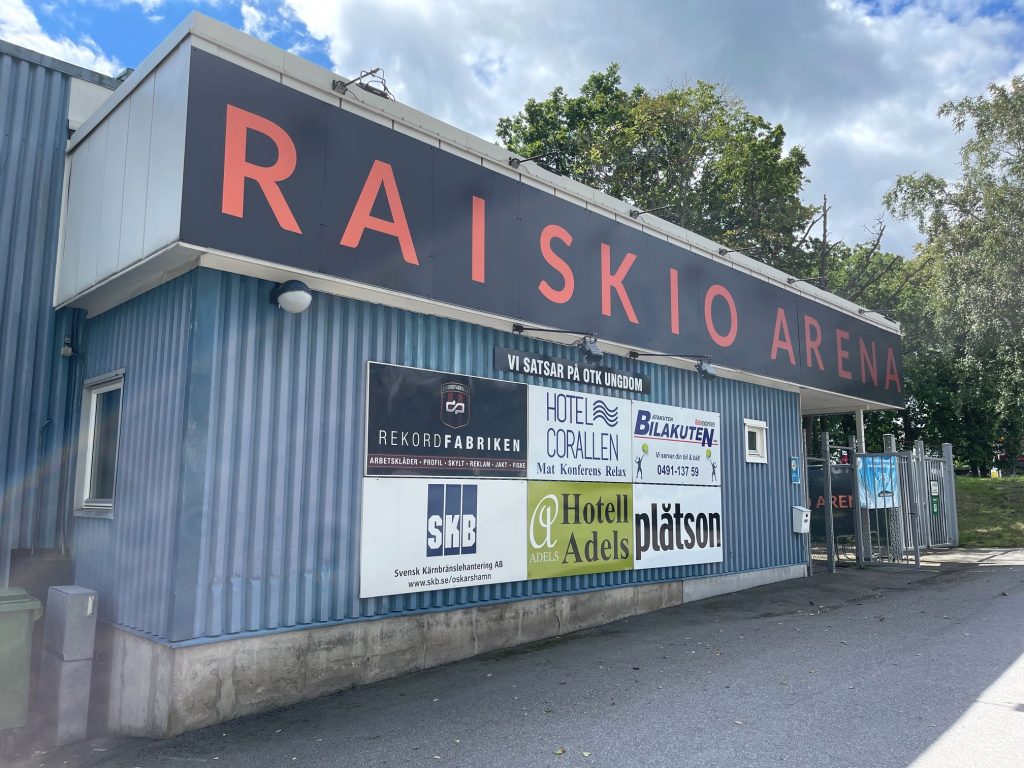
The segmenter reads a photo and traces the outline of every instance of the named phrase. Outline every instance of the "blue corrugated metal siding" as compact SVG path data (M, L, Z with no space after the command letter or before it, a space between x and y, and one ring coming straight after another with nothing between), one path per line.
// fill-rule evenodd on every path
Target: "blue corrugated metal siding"
M751 570L804 562L803 541L791 532L791 506L802 503L800 488L790 482L788 456L799 455L800 437L799 397L793 393L725 379L705 380L692 371L641 361L617 359L613 367L649 375L652 384L650 395L630 395L631 398L718 412L722 420L723 525L726 551L725 563L602 574L532 581L521 585L497 585L412 595L405 598L418 607L452 605L484 599L541 594ZM574 356L575 352L559 345L445 319L409 313L403 364L550 386L552 382L536 376L523 377L493 371L493 346L500 345L558 357ZM743 422L744 418L767 421L770 464L748 464L744 459ZM607 389L583 385L578 390L609 394ZM505 594L511 586L522 591Z
M402 313L396 310L319 295L310 310L298 316L287 315L268 303L269 283L223 274L216 340L206 498L195 627L196 637L291 626L374 614L358 601L358 501L360 492L365 403L365 360L399 361Z
M55 547L59 543L59 495L66 377L70 364L58 355L63 331L51 306L56 256L70 77L60 72L0 51L0 295L0 406L0 527L0 547L5 540L17 548ZM70 312L60 319L70 321Z
M88 321L80 356L85 380L124 368L122 416L115 487L113 519L75 517L73 548L76 584L96 589L100 595L101 618L164 638L173 586L170 579L174 528L178 507L187 345L196 272L192 272Z
M799 502L799 487L790 484L787 457L799 453L799 402L796 394L723 379L707 382L691 371L623 359L616 365L650 375L653 400L722 413L723 522L726 550L724 564L624 572L464 588L367 600L358 599L359 528L364 452L366 362L372 360L485 376L511 376L493 372L492 349L497 344L560 356L575 355L564 347L475 326L320 294L306 313L287 316L268 302L271 283L225 273L197 270L88 322L87 377L125 367L123 434L113 520L76 520L76 555L80 583L100 589L110 620L170 640L221 636L472 605L510 599L802 563L802 539L790 533L790 506ZM743 418L768 422L770 465L747 464L743 456ZM198 429L209 435L204 455L180 460L185 432ZM201 501L197 525L182 524L181 500L184 489ZM209 375L189 385L190 355L211 359ZM208 423L186 409L186 390L208 407ZM171 583L172 560L196 569ZM193 618L170 629L166 617L171 614ZM192 295L206 302L198 313Z
M206 516L203 524L194 635L203 637L471 605L490 601L802 563L802 540L790 532L790 506L799 502L799 488L790 484L786 457L799 453L799 402L796 394L723 379L707 383L693 372L623 359L620 365L652 376L651 400L721 412L723 428L723 507L727 554L724 564L625 572L474 587L367 600L358 600L359 525L364 432L366 361L373 360L493 377L492 348L496 343L561 356L574 353L558 346L476 326L318 294L310 310L300 316L286 316L267 302L271 284L224 273L221 278L210 425L211 444L206 471ZM743 457L743 417L769 422L770 465L747 464Z

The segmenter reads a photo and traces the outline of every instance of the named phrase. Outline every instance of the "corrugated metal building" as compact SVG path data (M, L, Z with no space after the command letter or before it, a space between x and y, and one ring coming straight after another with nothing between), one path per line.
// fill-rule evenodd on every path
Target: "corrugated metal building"
M72 334L83 313L68 308L55 313L52 306L66 144L69 134L120 82L0 40L0 129L3 151L0 155L0 365L6 373L0 380L0 581L6 581L12 549L19 578L35 585L37 564L45 560L60 573L67 542L70 497L66 494L64 446L77 430L68 412L69 394L75 390L73 365L59 355L65 335Z
M109 728L122 733L166 735L408 671L690 600L805 574L806 540L793 529L792 509L806 494L791 460L801 454L800 415L898 406L901 394L898 326L812 287L790 286L786 275L664 222L633 217L628 205L540 169L509 162L508 152L363 90L335 91L333 74L199 15L191 15L70 139L53 312L47 300L53 264L32 305L50 337L42 354L59 386L45 385L66 436L46 486L48 515L72 515L74 583L99 590L102 623L94 704ZM656 403L713 419L705 459L720 459L695 487L710 488L720 511L721 542L707 541L709 555L662 567L592 568L527 578L525 543L521 576L476 586L374 590L367 587L367 570L391 557L387 543L368 539L365 487L427 487L428 478L372 478L369 449L378 393L369 383L371 362L396 366L413 380L440 372L465 386L487 380L513 382L530 396L552 387L633 409ZM513 372L498 364L503 349L589 371L574 346L581 329L606 352L602 366L643 388ZM302 280L313 302L299 314L283 312L282 284ZM524 459L504 486L512 496L539 479ZM53 138L48 200L60 199L59 139ZM712 358L720 374L711 380L694 369L694 359ZM22 454L7 465L40 469L46 461ZM70 336L71 360L53 358L65 335ZM503 412L497 418L526 426L526 413ZM485 470L444 475L435 479L479 477ZM57 233L53 210L42 228Z
M471 375L513 378L493 371L489 353L495 344L558 355L558 346L466 323L333 296L320 295L307 312L293 318L267 303L272 283L200 267L86 322L86 379L118 368L126 371L116 519L79 518L76 525L76 582L96 589L105 597L101 614L107 621L168 641L189 641L331 622L341 622L658 581L803 565L806 557L802 537L792 535L790 507L802 503L802 487L791 483L788 462L747 466L737 426L722 458L722 475L736 480L723 486L723 516L729 521L724 563L616 572L360 599L358 580L360 494L364 460L360 447L366 403L365 366L371 360ZM776 457L800 455L798 395L725 378L707 382L692 371L630 360L631 367L652 377L649 400L722 413L723 422L739 425L748 417L791 428L769 430L769 452ZM193 378L197 360L205 366L200 382ZM198 455L182 448L188 438L196 442ZM305 361L284 369L277 363L288 360Z

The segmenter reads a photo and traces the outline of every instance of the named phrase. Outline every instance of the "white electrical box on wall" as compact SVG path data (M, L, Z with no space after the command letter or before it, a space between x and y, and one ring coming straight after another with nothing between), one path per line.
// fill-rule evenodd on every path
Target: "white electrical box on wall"
M793 529L794 533L803 534L809 533L811 512L809 508L802 506L792 506L793 518Z

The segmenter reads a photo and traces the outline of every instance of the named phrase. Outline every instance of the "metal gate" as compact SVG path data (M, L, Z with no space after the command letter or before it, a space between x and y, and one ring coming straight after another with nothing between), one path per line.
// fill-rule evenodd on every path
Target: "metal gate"
M822 443L822 459L830 469L826 472L825 551L829 571L834 572L837 562L855 562L859 566L875 564L920 566L921 549L958 546L958 535L952 454L951 445L944 444L942 457L926 456L922 440L916 442L912 451L897 452L893 436L885 435L886 452L878 453L845 453L843 458L850 463L844 467L852 476L852 510L848 510L845 519L853 535L836 535L831 478L839 468L833 460L838 447L829 445L825 434Z
M919 566L921 539L916 521L920 514L915 489L919 484L919 464L912 453L885 452L877 454L857 453L854 458L854 505L857 516L857 564L872 563L907 564L912 560Z
M923 489L927 502L922 513L922 522L927 519L927 525L922 526L923 547L950 547L958 544L955 492L951 460L948 473L946 458L923 456L923 477L927 487Z

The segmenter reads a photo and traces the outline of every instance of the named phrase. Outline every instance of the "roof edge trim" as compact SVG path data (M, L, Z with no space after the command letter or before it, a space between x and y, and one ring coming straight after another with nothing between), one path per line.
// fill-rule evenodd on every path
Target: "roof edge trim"
M25 47L0 39L0 54L6 54L30 63L39 65L88 82L113 90L120 87L123 83L115 78L47 55Z

